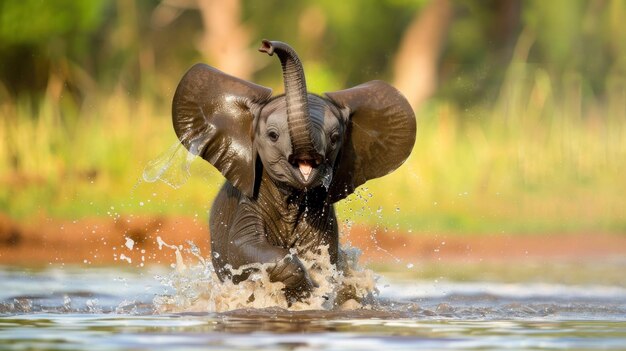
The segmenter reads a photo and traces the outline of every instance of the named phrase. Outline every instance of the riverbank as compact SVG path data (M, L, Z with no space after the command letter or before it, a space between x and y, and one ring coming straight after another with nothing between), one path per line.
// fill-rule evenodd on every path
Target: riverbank
M75 220L39 218L21 224L2 214L0 218L0 264L12 265L81 264L101 265L118 262L134 266L153 264L168 264L174 261L174 249L159 249L158 237L167 244L188 247L190 242L197 246L205 257L211 251L206 218L178 216L129 216L86 218ZM485 234L469 235L391 231L362 226L342 229L341 241L358 248L363 252L362 261L378 264L407 262L408 266L417 262L440 261L485 262L519 260L588 260L626 257L626 235L603 233L555 233L547 235L503 234Z

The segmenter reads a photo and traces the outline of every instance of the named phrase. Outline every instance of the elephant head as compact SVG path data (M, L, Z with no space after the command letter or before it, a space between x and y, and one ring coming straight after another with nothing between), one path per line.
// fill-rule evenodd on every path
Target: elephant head
M396 89L381 81L373 81L345 90L327 93L321 96L308 93L302 64L293 49L283 42L264 40L259 51L272 55L277 54L283 69L285 94L272 97L271 89L231 76L205 64L196 64L183 77L177 88L173 102L173 121L175 132L184 146L191 152L202 157L216 167L233 186L249 197L255 197L255 190L263 169L278 186L304 191L323 186L327 188L329 202L335 202L347 196L367 180L385 175L399 167L409 155L414 144L416 131L415 116L409 103Z

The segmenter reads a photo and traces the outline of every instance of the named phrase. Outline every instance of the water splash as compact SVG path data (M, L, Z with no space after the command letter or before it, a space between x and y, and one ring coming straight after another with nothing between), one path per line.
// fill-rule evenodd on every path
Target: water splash
M142 177L145 182L155 182L159 179L173 188L177 189L181 186L186 183L190 176L190 164L197 156L190 152L178 141L166 151L155 159L149 162L144 169Z
M135 243L133 239L126 237L125 238L126 240L124 245L130 250L134 250L133 249Z
M327 191L329 190L332 179L332 172L329 170L323 175L322 180L322 185L326 190Z
M246 281L235 284L230 281L220 282L210 261L202 257L197 247L190 242L190 248L182 250L178 247L164 243L162 239L158 238L159 246L175 250L176 263L172 272L164 277L158 277L162 284L172 289L171 294L158 296L154 300L155 310L160 313L185 312L223 312L237 309L278 307L293 310L371 309L376 303L375 297L378 293L376 286L377 278L371 270L362 268L357 264L360 252L357 248L341 248L337 265L331 264L327 246L323 247L318 253L305 255L300 258L311 277L319 286L304 300L291 303L286 298L283 290L285 286L282 282L271 282L267 272L268 264L258 264L248 265L232 271L235 275L246 269L256 268ZM191 254L191 261L184 262L183 253Z

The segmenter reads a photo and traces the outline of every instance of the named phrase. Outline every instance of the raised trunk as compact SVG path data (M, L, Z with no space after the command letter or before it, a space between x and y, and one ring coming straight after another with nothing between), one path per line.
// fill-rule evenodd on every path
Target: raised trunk
M259 51L264 52L271 56L276 52L281 62L283 72L286 102L290 136L293 150L288 162L295 163L302 161L312 162L316 165L322 161L315 149L311 135L311 122L309 113L306 83L302 64L294 50L288 45L282 42L263 40L262 45Z

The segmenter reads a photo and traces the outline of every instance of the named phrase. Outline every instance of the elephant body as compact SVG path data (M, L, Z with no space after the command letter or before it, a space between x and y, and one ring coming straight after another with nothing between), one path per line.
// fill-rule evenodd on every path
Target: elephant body
M415 142L416 125L414 113L406 100L396 89L381 81L371 81L349 89L317 95L307 92L302 64L292 48L281 42L264 41L260 51L279 57L283 70L285 91L283 95L273 96L270 89L233 77L207 65L197 64L184 75L175 92L172 108L174 129L181 142L189 151L214 165L228 179L213 202L210 217L211 242L213 263L220 280L232 279L235 284L246 278L257 263L265 264L271 280L284 282L286 296L291 299L303 299L317 285L310 278L299 257L327 245L332 263L336 263L338 252L338 226L333 204L346 197L367 180L386 175L401 165L409 155Z
M285 273L275 269L270 272L270 279L277 281L284 281L283 277L293 276L288 282L287 288L297 288L307 277L297 257L323 246L328 246L331 263L336 264L338 251L338 229L334 206L325 201L326 191L318 189L308 192L290 192L286 189L282 189L265 174L261 178L257 198L248 198L228 182L223 185L213 204L209 219L213 266L221 280L232 278L229 270L225 266L239 267L255 263L279 262L293 251L293 260L286 262ZM235 277L236 282L246 278L247 273ZM305 284L314 284L314 282L305 282Z

